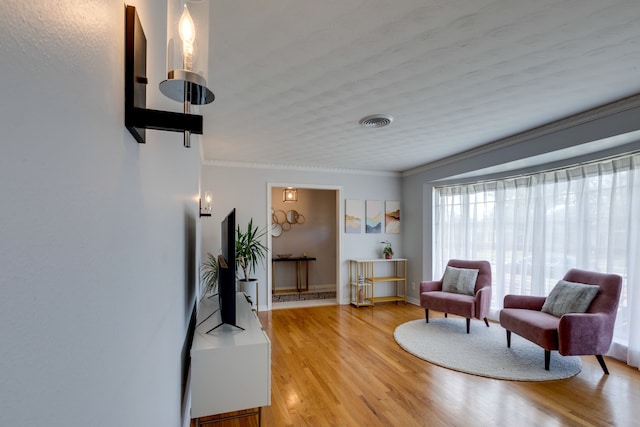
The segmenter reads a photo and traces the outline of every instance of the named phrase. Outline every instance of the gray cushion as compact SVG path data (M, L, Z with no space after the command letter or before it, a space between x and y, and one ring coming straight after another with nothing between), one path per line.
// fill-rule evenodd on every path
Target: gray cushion
M582 313L586 312L599 290L599 286L595 285L590 285L560 280L554 287L545 301L541 310L542 311L553 315L559 317L567 313Z
M475 286L477 277L479 270L477 269L466 269L447 266L443 278L443 282L442 291L470 295L475 295Z

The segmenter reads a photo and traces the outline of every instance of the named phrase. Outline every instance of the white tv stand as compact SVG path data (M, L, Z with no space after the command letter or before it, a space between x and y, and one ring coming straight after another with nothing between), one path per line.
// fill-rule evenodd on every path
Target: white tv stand
M261 418L261 407L270 405L270 362L271 344L256 315L247 301L244 293L236 293L236 324L245 330L225 324L207 334L206 332L221 322L219 312L212 314L218 307L217 297L205 298L201 301L197 317L197 324L191 348L191 417L196 419L196 425L216 422L221 420L204 421L200 422L199 418L207 416L249 409L258 408L258 410L246 415L258 415L260 424Z

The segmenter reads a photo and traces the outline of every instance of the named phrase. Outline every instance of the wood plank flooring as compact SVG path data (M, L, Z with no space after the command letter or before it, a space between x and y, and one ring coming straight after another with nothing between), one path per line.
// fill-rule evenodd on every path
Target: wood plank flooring
M402 350L393 339L394 328L407 321L424 317L424 311L412 304L379 304L372 308L357 308L349 306L328 306L277 310L259 313L259 317L272 342L272 405L262 409L263 426L491 426L627 426L640 425L640 371L606 357L611 375L605 376L594 357L583 357L583 371L571 379L547 382L519 382L495 380L456 372L430 364ZM257 426L257 416L209 424L214 427ZM472 321L472 328L485 327L481 321ZM543 367L543 353L541 349L540 362ZM490 327L501 327L493 322Z

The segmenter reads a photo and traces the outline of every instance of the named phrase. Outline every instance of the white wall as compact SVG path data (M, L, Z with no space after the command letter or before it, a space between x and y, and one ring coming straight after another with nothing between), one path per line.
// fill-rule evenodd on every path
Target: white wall
M188 323L195 296L196 267L200 258L197 206L199 160L197 140L189 150L182 147L182 135L148 131L148 144L139 146L124 127L124 3L120 1L82 2L4 0L0 5L0 95L0 123L2 146L0 161L0 354L0 426L127 426L138 425L177 426L182 424L182 360L190 345L186 341ZM180 110L180 105L164 98L156 88L165 71L164 45L166 14L165 2L135 0L148 42L148 103L152 108Z
M270 218L268 185L313 188L332 188L340 191L341 199L338 204L340 211L340 229L342 245L340 253L341 293L341 303L348 304L348 260L352 258L363 258L380 257L380 241L387 239L393 243L394 249L402 247L402 237L399 233L394 235L380 234L364 234L349 234L344 233L344 199L373 200L400 200L402 210L401 187L401 178L395 175L379 174L349 173L341 171L289 170L224 166L218 165L204 165L202 172L202 188L213 192L213 216L202 224L203 235L202 239L203 257L208 252L217 253L220 247L220 223L224 217L232 208L236 208L237 222L244 227L251 217L261 226L265 226ZM268 271L266 265L255 274L260 284L260 310L266 310L267 295ZM396 249L395 257L402 257L403 253L401 249Z

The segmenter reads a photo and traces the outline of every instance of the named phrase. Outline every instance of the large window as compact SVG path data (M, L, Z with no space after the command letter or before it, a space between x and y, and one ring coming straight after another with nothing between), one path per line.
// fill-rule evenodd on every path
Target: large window
M623 288L617 320L612 355L624 359L635 367L640 365L640 234L640 154L634 154L564 169L507 179L469 184L438 187L434 189L433 259L435 275L439 275L450 258L485 259L491 261L493 277L492 309L496 312L501 308L504 294L546 295L568 269L574 267L603 272L617 273L623 277Z

